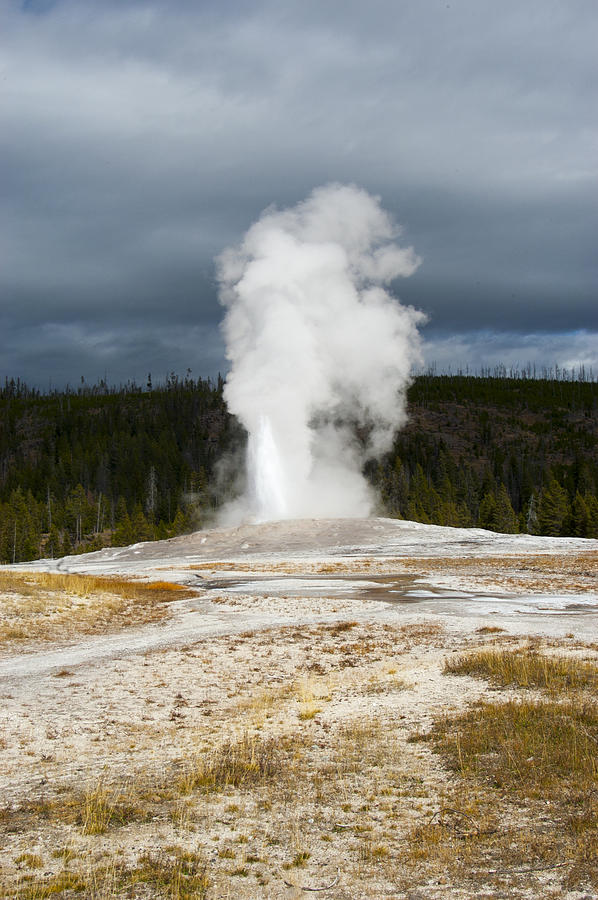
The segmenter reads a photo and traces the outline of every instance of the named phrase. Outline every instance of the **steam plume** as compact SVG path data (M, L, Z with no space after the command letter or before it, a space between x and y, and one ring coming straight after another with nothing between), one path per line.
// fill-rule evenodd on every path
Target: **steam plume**
M421 262L411 248L401 248L396 242L399 230L377 200L358 187L332 184L315 189L305 201L287 210L268 209L248 231L239 247L227 249L218 259L221 301L227 310L223 327L231 367L225 386L226 403L248 431L247 492L235 515L261 521L293 517L360 516L370 514L374 498L361 472L364 461L389 449L395 432L405 421L405 392L412 363L420 360L417 326L425 315L401 304L383 287L397 276L410 276Z

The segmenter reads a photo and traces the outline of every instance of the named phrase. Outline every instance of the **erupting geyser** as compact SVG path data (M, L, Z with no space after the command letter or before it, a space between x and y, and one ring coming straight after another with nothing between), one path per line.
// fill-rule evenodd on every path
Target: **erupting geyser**
M285 481L278 449L274 440L269 419L261 415L256 433L250 433L248 442L247 461L248 472L251 473L250 484L252 506L258 521L286 518L287 504L285 493Z
M395 242L400 231L376 199L357 187L333 184L316 189L305 201L288 210L268 209L247 232L241 246L226 250L219 258L220 298L227 310L223 327L231 367L224 390L230 411L237 415L249 433L246 494L229 516L264 521L284 518L367 516L374 505L371 490L362 475L363 462L389 449L395 432L405 421L405 393L413 363L419 360L418 324L426 317L419 311L402 305L383 287L397 277L411 275L420 262L411 248L402 248Z

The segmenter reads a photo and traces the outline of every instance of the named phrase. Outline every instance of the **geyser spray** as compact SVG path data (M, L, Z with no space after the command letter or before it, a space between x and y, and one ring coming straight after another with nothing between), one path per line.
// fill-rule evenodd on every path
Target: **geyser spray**
M268 209L247 232L241 244L222 253L218 260L221 303L227 308L223 328L230 368L225 387L226 402L248 431L247 494L227 510L227 519L264 521L288 518L365 516L370 513L375 499L362 473L364 461L390 448L395 431L405 422L405 394L413 363L421 360L417 326L426 318L420 311L401 305L385 287L398 276L410 276L421 262L411 247L398 246L399 230L374 196L354 186L332 184L315 189L306 200L287 210Z

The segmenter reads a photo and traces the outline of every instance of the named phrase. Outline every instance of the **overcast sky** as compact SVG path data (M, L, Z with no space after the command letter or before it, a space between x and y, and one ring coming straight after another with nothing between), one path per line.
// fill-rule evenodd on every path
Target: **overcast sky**
M400 299L426 311L425 359L442 370L500 363L598 367L598 64L598 2L592 0L264 0L0 0L0 377L17 376L42 387L108 378L108 382L160 380L171 370L205 376L226 371L213 257L238 240L266 206L293 204L327 181L354 183L375 194L404 227L403 238L424 260L414 276L395 285Z

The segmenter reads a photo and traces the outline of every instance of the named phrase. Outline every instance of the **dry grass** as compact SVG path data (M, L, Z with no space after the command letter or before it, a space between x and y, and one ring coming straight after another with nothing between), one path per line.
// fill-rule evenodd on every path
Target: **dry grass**
M282 706L293 696L293 685L290 681L274 687L261 687L238 699L237 706L238 711L247 727L258 729L262 727L277 714L281 711Z
M563 801L568 794L577 798L597 789L598 705L581 701L509 700L496 703L483 702L460 716L439 719L429 736L454 772L484 780L494 788L508 790L511 794Z
M58 792L36 799L27 800L15 807L0 808L0 823L17 833L26 833L40 822L56 825L77 826L83 835L104 835L111 828L128 824L133 821L142 822L150 818L154 808L151 801L165 799L167 793L164 788L160 797L148 790L145 778L131 778L110 784L102 776L86 790L81 791L77 786L62 786Z
M193 596L193 592L181 585L165 581L143 582L115 578L59 573L0 571L0 646L16 642L42 640L47 641L58 640L78 634L88 634L113 630L126 626L158 621L168 614L167 602Z
M313 719L322 709L322 694L319 683L313 678L304 678L299 681L297 689L299 706L298 713L298 718L303 721ZM324 691L328 696L328 690Z
M444 671L448 674L470 675L485 678L496 686L542 689L559 693L568 691L589 690L598 690L598 664L562 655L545 655L532 648L525 648L515 651L487 648L450 658L445 661Z
M427 575L455 576L464 579L471 579L480 584L489 583L494 584L499 583L505 590L535 592L554 590L568 594L596 590L596 579L598 575L598 551L589 551L585 553L567 555L545 554L536 556L476 557L398 559L389 561L395 571L416 574L423 577Z
M224 742L211 751L198 756L187 765L184 774L179 778L177 786L180 793L185 794L199 789L205 792L222 791L229 787L243 788L262 783L267 780L279 779L286 776L298 754L300 742L286 736L280 739L255 737L246 733L240 740Z
M34 854L30 852L23 852L15 858L15 864L19 866L23 866L30 869L34 869L41 868L43 864L43 858L38 854Z
M598 774L597 770L598 706L578 702L538 701L510 701L503 703L483 703L462 715L439 719L427 738L459 779L442 805L458 816L442 816L413 830L413 858L432 870L449 864L454 871L494 869L509 883L516 884L534 872L563 866L566 885L582 890L598 889ZM463 848L457 858L453 857L457 846Z
M179 847L171 847L168 851L144 852L138 858L136 864L128 866L115 860L110 865L67 867L58 873L41 877L25 875L16 883L0 882L0 897L12 897L16 900L46 900L44 898L81 896L101 900L117 897L147 896L146 890L151 890L151 896L167 898L171 900L205 900L210 886L209 865L204 855ZM144 892L139 895L138 888Z
M6 570L0 572L0 592L17 592L20 596L34 599L38 597L40 589L53 593L61 592L80 597L89 597L99 592L109 592L117 596L129 599L139 599L157 591L168 593L175 591L187 590L183 585L165 581L141 582L112 577L102 577L75 573L31 572Z
M165 772L144 771L110 784L103 776L86 790L64 788L53 796L46 796L43 800L26 802L16 809L0 809L0 822L8 823L24 832L40 819L53 824L77 825L83 835L104 835L111 829L151 820L157 813L180 819L180 799L194 793L208 794L225 791L229 788L245 790L267 782L281 784L293 774L301 758L302 738L297 735L285 735L275 738L264 738L246 733L239 739L228 739L203 752L173 764Z
M91 880L82 873L65 870L56 875L45 878L40 878L29 876L24 876L16 882L0 882L0 896L14 898L14 900L44 900L51 897L64 897L73 896L73 892L79 894L92 886ZM101 878L100 873L94 873L93 882L97 885ZM103 897L108 898L109 894L104 893ZM90 892L87 896L94 896ZM102 898L102 894L98 894L99 898Z
M207 897L210 884L208 871L209 865L204 855L177 848L173 853L167 854L163 852L147 853L141 856L138 866L132 871L125 874L125 880L132 884L141 883L150 884L159 890L161 895L176 900L200 900Z
M595 698L598 668L591 663L562 656L545 656L526 648L516 651L483 650L462 656L446 665L445 673L475 675L503 687L534 688L541 692L540 698L513 698L497 702L482 701L462 713L437 718L431 731L413 739L427 741L458 779L440 814L412 832L413 858L430 870L449 865L453 870L491 868L500 883L518 885L538 872L564 868L565 885L582 890L598 888L598 707ZM455 847L461 846L459 857L455 857Z
M132 821L142 821L148 818L150 814L147 798L147 792L141 790L141 784L130 783L120 786L107 784L101 778L94 786L84 793L82 798L75 794L70 804L77 824L81 825L82 833L88 835L101 835L106 833L110 827L127 824ZM64 798L53 810L56 819L69 809L69 803Z

